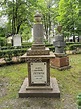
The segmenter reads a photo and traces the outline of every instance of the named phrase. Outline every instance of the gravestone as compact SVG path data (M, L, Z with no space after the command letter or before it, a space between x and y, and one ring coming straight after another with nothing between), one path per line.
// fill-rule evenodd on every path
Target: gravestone
M45 47L43 40L44 39L43 32L43 26L41 22L41 15L38 11L35 16L35 22L36 22L33 26L33 34L34 40L31 48L27 51L27 55L26 56L22 56L21 59L25 59L27 61L28 65L28 78L25 78L25 79L20 89L19 93L19 97L60 97L60 93L58 85L56 78L50 78L50 59L55 57L53 56L55 55L50 55L50 53L49 49Z
M56 68L60 70L61 70L65 69L70 68L69 63L69 57L65 54L64 49L64 48L66 45L65 41L64 43L64 38L62 34L61 33L61 28L63 28L59 25L57 28L57 29L59 33L59 34L55 36L54 44L55 48L55 52L54 55L55 53L55 58L53 59L51 59L51 67Z
M13 38L13 46L21 46L21 36L19 34L15 34L12 38Z

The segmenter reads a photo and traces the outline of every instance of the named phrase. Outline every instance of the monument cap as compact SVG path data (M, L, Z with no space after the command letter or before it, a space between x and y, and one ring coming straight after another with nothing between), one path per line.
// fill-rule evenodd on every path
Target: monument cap
M34 17L35 17L36 22L40 22L41 21L41 17L42 15L38 12L40 11L36 11L36 13Z
M60 25L58 25L57 30L59 33L61 32L62 28L62 26Z

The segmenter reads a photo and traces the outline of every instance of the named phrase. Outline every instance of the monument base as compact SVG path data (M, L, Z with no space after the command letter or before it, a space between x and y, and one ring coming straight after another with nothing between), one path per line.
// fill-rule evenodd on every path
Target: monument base
M56 78L51 78L50 81L50 86L28 86L28 78L25 78L25 79L20 89L19 93L19 97L21 98L34 97L51 97L60 98L60 92Z
M50 61L52 69L53 68L55 68L61 70L70 68L69 63L69 57L65 56L63 57L58 57L52 58Z

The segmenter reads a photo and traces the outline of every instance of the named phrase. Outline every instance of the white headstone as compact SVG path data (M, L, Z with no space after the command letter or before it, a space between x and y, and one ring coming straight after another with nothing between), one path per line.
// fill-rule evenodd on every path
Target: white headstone
M13 36L13 46L21 46L21 36L18 34L17 34Z

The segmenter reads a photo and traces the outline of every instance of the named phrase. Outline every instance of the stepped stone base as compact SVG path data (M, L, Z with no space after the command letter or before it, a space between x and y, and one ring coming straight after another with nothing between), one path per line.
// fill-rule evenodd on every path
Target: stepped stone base
M66 57L56 57L51 59L50 62L52 68L55 68L61 70L70 68L69 63L69 57L65 56Z
M42 49L38 48L39 49L34 48L36 49L32 48L34 49L31 48L29 50L28 48L27 55L27 56L31 56L31 55L35 56L36 55L49 55L50 53L49 48Z
M61 67L51 66L51 68L57 69L61 71L64 70L71 68L71 66L67 66Z
M60 96L60 92L56 78L51 78L50 81L50 86L28 86L28 78L25 78L25 79L20 89L19 93L19 97L21 98L34 97L52 97L59 98Z

